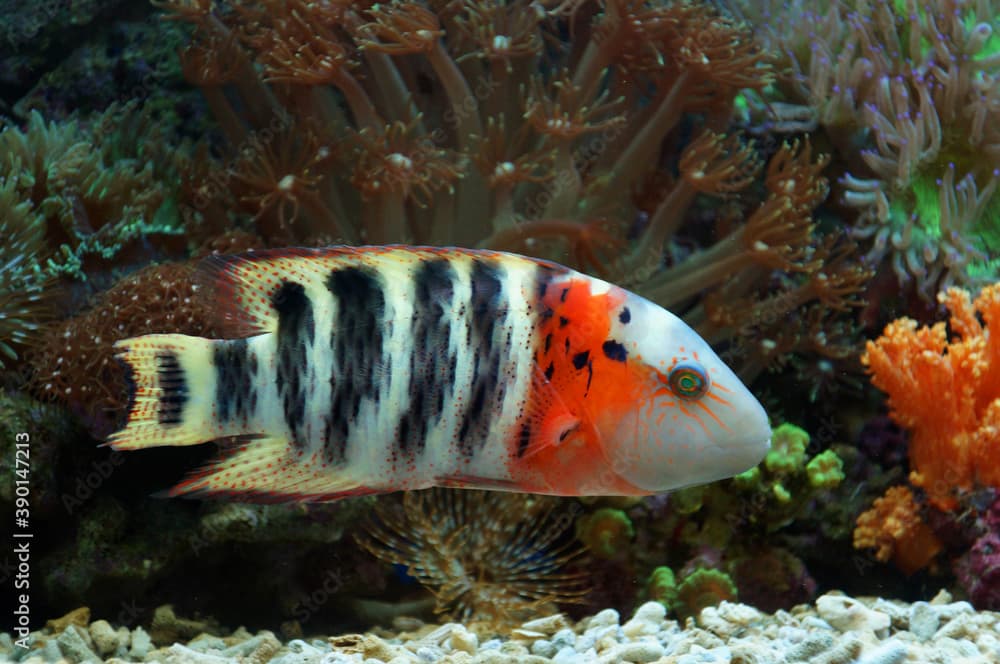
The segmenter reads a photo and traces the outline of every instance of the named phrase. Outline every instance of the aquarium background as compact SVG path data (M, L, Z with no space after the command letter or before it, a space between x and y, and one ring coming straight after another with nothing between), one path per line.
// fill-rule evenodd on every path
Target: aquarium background
M1000 340L1000 323L1000 59L996 3L977 1L718 2L643 0L357 2L0 1L0 511L14 533L30 531L30 628L51 636L98 619L148 632L157 647L236 629L271 630L279 641L456 620L486 638L559 611L572 621L613 608L625 617L651 600L682 626L723 601L741 602L768 614L810 603L829 591L915 603L946 593L980 611L1000 610ZM195 289L194 269L205 256L281 247L393 243L492 248L551 259L625 287L678 314L706 339L764 403L775 431L772 450L758 467L725 481L648 498L558 498L442 489L318 504L268 505L155 497L218 453L222 444L119 453L99 444L124 422L128 396L114 341L157 331L223 337L213 296ZM19 605L17 539L0 554L0 579L13 613ZM17 522L19 480L30 476L30 523ZM25 432L30 440L30 473L17 460Z

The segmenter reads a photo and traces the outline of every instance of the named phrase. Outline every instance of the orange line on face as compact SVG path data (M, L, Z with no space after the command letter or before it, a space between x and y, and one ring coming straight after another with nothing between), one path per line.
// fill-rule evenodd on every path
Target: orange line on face
M712 411L707 404L702 401L698 401L697 405L711 417L719 426L721 428L726 431L731 432L731 429L724 424Z
M680 410L687 416L697 421L703 430L707 435L711 435L709 430L701 418L695 413L690 411L682 405L680 405Z
M705 396L712 399L717 402L723 405L728 406L732 406L731 402L728 401L719 396L714 394L710 390Z

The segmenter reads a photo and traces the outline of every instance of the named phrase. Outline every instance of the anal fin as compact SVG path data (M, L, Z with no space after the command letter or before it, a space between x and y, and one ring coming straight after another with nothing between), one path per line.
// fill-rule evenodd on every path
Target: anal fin
M240 441L235 448L229 450L218 460L196 471L164 494L169 497L182 496L201 498L222 498L246 502L276 503L291 502L327 502L346 497L377 493L381 490L364 486L351 475L347 466L329 464L320 460L299 455L288 440L266 437Z

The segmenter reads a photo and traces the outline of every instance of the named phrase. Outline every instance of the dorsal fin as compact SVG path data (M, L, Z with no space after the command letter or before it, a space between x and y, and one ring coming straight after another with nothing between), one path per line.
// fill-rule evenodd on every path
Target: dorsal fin
M220 317L219 325L225 338L239 338L275 331L277 327L277 312L273 299L282 284L289 281L300 283L309 291L313 288L323 288L324 274L340 262L359 262L364 254L359 248L335 246L321 249L294 248L258 251L229 256L210 256L202 261L195 276L196 284L217 308Z

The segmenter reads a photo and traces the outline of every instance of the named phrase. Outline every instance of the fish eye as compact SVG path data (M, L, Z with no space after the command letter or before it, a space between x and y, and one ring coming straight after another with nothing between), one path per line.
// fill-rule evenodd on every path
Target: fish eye
M670 371L667 377L668 384L672 392L682 399L697 399L703 396L709 389L710 383L707 373L701 365L696 363L682 363L674 366Z

